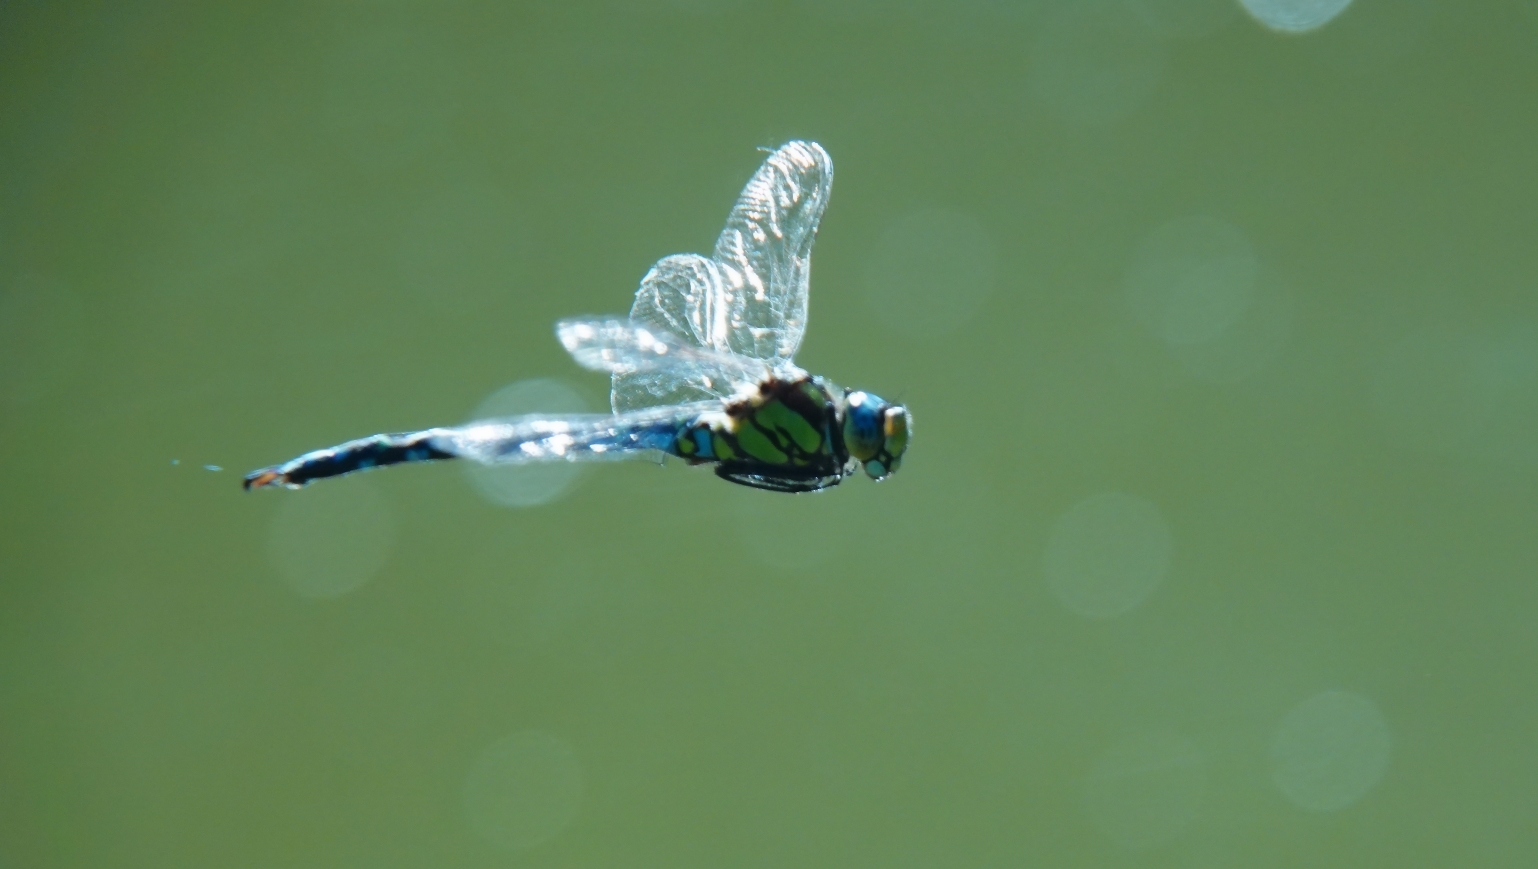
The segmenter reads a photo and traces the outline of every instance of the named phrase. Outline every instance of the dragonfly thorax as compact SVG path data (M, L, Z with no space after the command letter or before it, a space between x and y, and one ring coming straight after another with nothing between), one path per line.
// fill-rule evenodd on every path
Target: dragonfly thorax
M725 401L721 412L701 415L678 432L675 453L695 463L715 463L717 475L739 484L782 491L812 491L835 485L855 468L842 438L842 392L819 378L802 375L790 377L771 376L760 383L755 390Z
M823 379L804 375L788 377L772 376L759 383L756 389L726 402L722 412L700 416L677 433L675 453L697 463L713 462L719 476L742 485L786 491L810 491L831 487L861 467L874 480L883 480L900 466L912 420L908 410L864 391L846 391Z

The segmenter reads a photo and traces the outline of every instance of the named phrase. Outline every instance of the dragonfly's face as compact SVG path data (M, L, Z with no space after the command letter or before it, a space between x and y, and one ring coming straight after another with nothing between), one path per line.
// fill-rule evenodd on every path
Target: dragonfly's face
M844 427L845 442L851 456L861 462L868 476L875 480L882 480L899 468L909 439L911 416L907 409L901 405L890 404L877 396L863 391L854 391L847 394Z

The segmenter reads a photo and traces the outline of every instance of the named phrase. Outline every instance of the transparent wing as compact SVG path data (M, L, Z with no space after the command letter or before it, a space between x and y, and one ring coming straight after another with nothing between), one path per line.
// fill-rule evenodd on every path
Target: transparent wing
M721 295L721 270L715 262L698 254L680 254L666 257L655 264L642 280L629 316L630 320L678 336L699 346L723 351L728 349L724 343L712 343L710 335L726 333L726 310L713 304Z
M729 215L712 255L719 276L707 284L714 297L701 303L706 315L700 319L706 327L701 344L789 366L806 329L810 256L817 228L830 194L833 170L830 156L815 142L790 141L771 154L749 181Z
M713 259L695 254L672 255L657 262L640 283L628 320L681 338L683 342L722 354L734 354L765 361L781 372L794 368L791 363L806 328L810 250L820 218L828 200L832 176L831 158L815 143L792 141L771 154L742 191L717 242ZM615 413L665 404L686 403L731 394L733 375L687 367L614 370L610 398Z
M512 464L553 461L586 461L643 458L655 459L671 447L680 427L699 418L702 414L722 412L719 400L695 404L654 408L622 414L535 415L477 422L462 427L433 429L429 445L446 453L487 464Z
M705 339L711 333L712 302L719 297L720 271L714 262L696 254L683 254L666 257L655 264L642 280L629 316L630 321L676 336L700 348L712 347ZM613 372L611 387L611 405L616 413L663 404L686 403L730 394L731 386L715 381L724 380L699 371L634 370ZM701 378L704 373L710 381Z
M659 405L673 405L729 397L743 385L757 383L770 373L762 361L697 346L653 325L622 320L579 319L558 321L556 330L561 343L581 366L612 373L615 386L612 397L616 414Z

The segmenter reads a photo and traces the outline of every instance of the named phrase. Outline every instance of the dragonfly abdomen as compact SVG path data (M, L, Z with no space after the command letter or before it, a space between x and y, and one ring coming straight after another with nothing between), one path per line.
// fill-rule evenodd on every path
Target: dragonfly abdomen
M400 463L440 460L454 458L454 454L439 449L432 444L432 439L441 433L436 428L423 431L408 433L379 434L304 454L284 464L255 471L245 477L243 485L246 490L271 486L299 488L314 480Z

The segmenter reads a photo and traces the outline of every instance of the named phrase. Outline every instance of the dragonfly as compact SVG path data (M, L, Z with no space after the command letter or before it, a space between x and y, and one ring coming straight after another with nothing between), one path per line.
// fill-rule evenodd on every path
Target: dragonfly
M830 155L816 142L792 141L771 152L737 198L711 256L679 253L659 260L642 279L628 317L564 319L555 324L557 337L579 366L611 374L611 414L523 415L404 433L378 434L308 453L244 477L244 489L300 488L314 481L395 464L462 459L493 465L541 462L677 457L692 465L710 465L721 479L758 489L795 493L827 490L860 471L880 482L899 469L911 436L911 411L865 391L847 390L797 367L793 361L807 326L810 254L830 194L833 171Z

